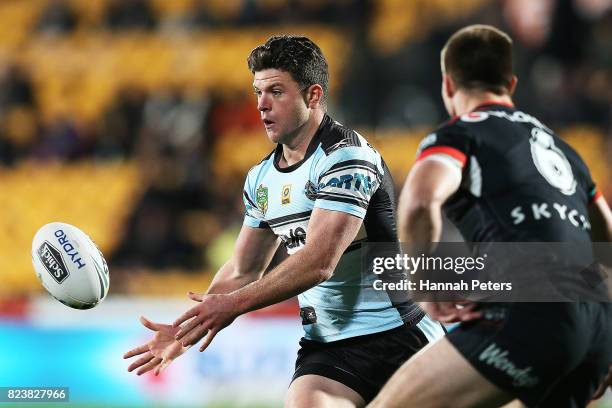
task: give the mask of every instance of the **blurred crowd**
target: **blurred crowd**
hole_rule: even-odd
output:
[[[109,32],[118,35],[127,30],[162,35],[178,32],[188,35],[198,31],[231,30],[243,27],[274,26],[284,27],[312,23],[338,28],[344,32],[349,57],[343,62],[342,75],[330,78],[337,86],[329,109],[333,115],[354,128],[369,129],[433,127],[447,118],[440,96],[439,52],[449,35],[465,24],[477,22],[493,24],[512,34],[516,45],[516,74],[520,77],[515,103],[555,129],[582,123],[599,129],[609,147],[612,136],[612,8],[606,0],[557,0],[423,1],[405,2],[390,0],[292,0],[178,1],[185,7],[166,13],[160,13],[161,2],[138,0],[105,0],[98,19],[80,19],[73,0],[45,0],[31,26],[31,37],[67,37],[76,31]],[[265,138],[250,88],[240,92],[221,89],[191,89],[169,84],[153,90],[128,85],[121,87],[98,117],[85,119],[69,114],[47,117],[41,113],[40,98],[28,67],[0,53],[0,165],[9,168],[25,160],[69,162],[79,160],[135,160],[142,170],[144,192],[132,210],[123,239],[110,260],[116,267],[179,268],[196,271],[211,268],[211,258],[204,255],[225,228],[241,223],[240,181],[215,178],[213,167],[225,158],[214,156],[215,147],[227,133],[259,134]],[[407,35],[404,40],[388,47],[371,30],[389,15],[396,19],[390,28],[437,12],[436,6],[452,17],[439,20],[427,19],[418,35]],[[400,5],[405,14],[417,13],[406,21],[392,12]],[[470,5],[470,13],[459,10]],[[246,70],[246,64],[235,69]]]

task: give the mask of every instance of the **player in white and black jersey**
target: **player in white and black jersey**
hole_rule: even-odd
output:
[[[514,107],[511,96],[518,81],[512,71],[512,41],[506,34],[492,27],[478,25],[464,28],[451,37],[442,51],[443,99],[452,119],[422,141],[417,158],[402,192],[398,211],[401,241],[430,247],[440,239],[442,210],[456,224],[466,241],[477,243],[506,242],[562,242],[591,247],[591,240],[612,242],[612,212],[591,178],[588,168],[576,152],[543,123]],[[396,373],[371,405],[377,407],[496,407],[516,399],[530,407],[570,408],[586,406],[602,382],[612,362],[612,304],[591,302],[486,304],[441,302],[420,304],[433,317],[445,322],[463,322],[444,338],[416,355]],[[607,234],[591,237],[594,227],[599,227]],[[553,259],[548,267],[556,268]]]
[[[150,342],[127,353],[125,357],[142,356],[128,367],[140,374],[152,370],[158,372],[194,344],[202,340],[200,351],[205,350],[216,334],[240,315],[298,295],[305,335],[300,344],[295,371],[286,400],[287,407],[361,407],[372,399],[395,370],[418,350],[444,333],[442,327],[427,316],[412,301],[392,299],[388,293],[372,290],[373,274],[364,274],[361,267],[361,243],[371,241],[397,246],[393,184],[388,169],[379,153],[359,134],[335,121],[327,114],[325,101],[328,84],[327,63],[319,47],[306,37],[277,36],[253,50],[248,60],[259,110],[268,138],[278,146],[272,153],[248,172],[243,195],[246,212],[232,257],[217,273],[207,293],[189,295],[198,304],[177,319],[172,326],[143,321],[146,326],[158,332]],[[290,256],[263,276],[280,243]]]

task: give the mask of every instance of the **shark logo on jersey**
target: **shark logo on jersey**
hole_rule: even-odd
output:
[[[263,186],[263,184],[262,184],[257,188],[256,193],[256,201],[257,205],[260,210],[264,216],[267,211],[268,207],[268,188]]]
[[[307,198],[312,201],[316,200],[318,192],[317,188],[314,183],[313,183],[309,180],[306,184],[304,189],[304,193]]]

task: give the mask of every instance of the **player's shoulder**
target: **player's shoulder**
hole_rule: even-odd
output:
[[[273,166],[274,155],[275,149],[267,155],[262,159],[255,165],[251,167],[247,173],[245,180],[245,189],[248,189],[249,186],[254,186],[258,180],[262,179],[265,175],[269,168]]]
[[[441,124],[431,132],[421,139],[420,143],[417,150],[417,157],[426,150],[434,148],[449,147],[458,148],[463,151],[472,137],[472,132],[470,132],[470,128],[465,123],[461,121],[461,117],[454,117]]]
[[[275,148],[263,158],[255,165],[250,168],[247,174],[247,177],[252,176],[250,175],[258,174],[261,170],[266,168],[273,164],[272,162],[276,148]]]
[[[330,156],[336,152],[342,150],[346,152],[357,150],[359,151],[359,148],[368,148],[368,143],[363,136],[354,130],[327,116],[329,123],[324,128],[321,137],[320,145],[321,149],[326,156]]]
[[[368,142],[363,136],[356,131],[336,121],[332,120],[325,128],[321,136],[318,152],[315,159],[314,168],[318,173],[324,173],[337,168],[343,168],[361,166],[365,168],[370,168],[379,174],[382,170],[382,159],[379,153]]]

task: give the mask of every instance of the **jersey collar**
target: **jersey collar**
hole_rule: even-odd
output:
[[[287,167],[281,168],[278,164],[282,155],[282,144],[278,143],[274,153],[273,163],[276,170],[283,173],[288,173],[293,171],[300,167],[314,152],[318,146],[324,133],[332,124],[332,120],[327,113],[325,114],[323,119],[320,124],[315,134],[311,140],[308,146],[305,154],[303,159],[296,163],[292,165]]]
[[[472,112],[480,110],[485,107],[492,106],[502,106],[510,108],[514,108],[514,104],[513,103],[509,103],[497,101],[486,101],[476,106],[478,107],[474,108]]]

